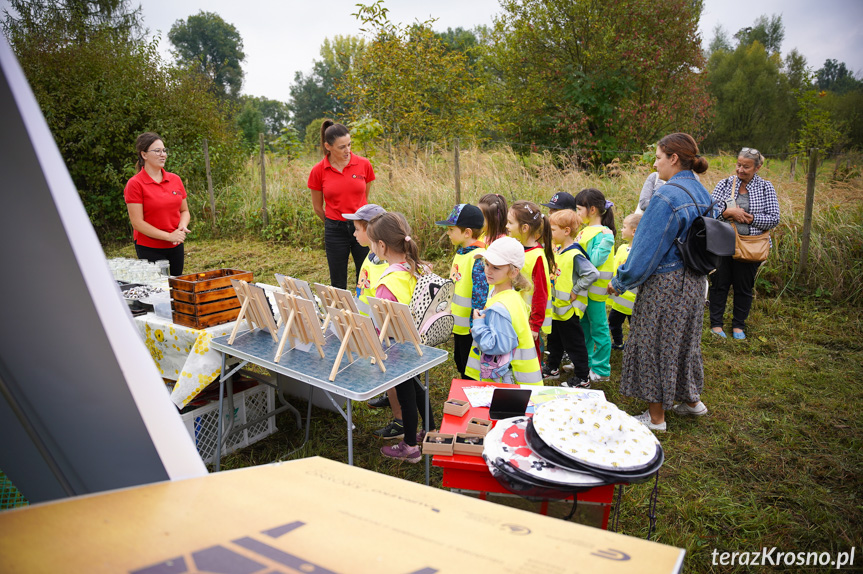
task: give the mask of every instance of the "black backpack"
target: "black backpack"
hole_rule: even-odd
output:
[[[675,242],[680,252],[685,265],[697,274],[706,275],[713,273],[717,268],[720,257],[733,255],[735,251],[735,240],[736,236],[734,228],[727,223],[708,216],[714,204],[712,202],[703,214],[693,220],[684,239],[677,237]],[[682,186],[672,183],[665,183],[684,190],[690,196],[697,209],[697,202],[690,192]]]

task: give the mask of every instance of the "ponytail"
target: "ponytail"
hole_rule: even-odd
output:
[[[549,267],[548,272],[549,275],[553,275],[557,268],[552,243],[552,235],[550,222],[548,217],[543,213],[542,218],[543,223],[541,237],[541,241]]]
[[[483,213],[485,221],[486,246],[489,246],[493,241],[502,236],[506,235],[506,228],[508,208],[505,198],[499,194],[490,193],[482,196],[479,201],[478,205]]]
[[[387,212],[374,217],[369,221],[366,231],[370,239],[375,242],[382,240],[388,249],[405,254],[406,261],[409,265],[413,274],[418,275],[422,273],[423,268],[428,264],[420,258],[418,245],[412,235],[411,228],[403,214],[396,212]]]
[[[523,291],[529,291],[533,289],[533,282],[529,278],[522,274],[518,268],[513,265],[509,265],[516,270],[515,278],[512,281],[512,289],[518,292]]]
[[[613,203],[607,200],[600,190],[593,188],[587,188],[580,191],[576,196],[575,201],[577,206],[581,206],[588,210],[594,206],[601,215],[601,224],[609,228],[615,236],[616,234],[616,228],[614,218]]]
[[[329,152],[326,148],[325,144],[333,145],[338,138],[345,136],[350,135],[349,131],[344,125],[336,123],[333,120],[327,119],[323,121],[321,128],[321,151],[323,156],[327,156]]]

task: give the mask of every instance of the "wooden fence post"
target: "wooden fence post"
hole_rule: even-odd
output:
[[[212,224],[215,229],[216,219],[215,205],[214,192],[212,183],[210,162],[207,138],[203,138],[203,150],[205,162],[206,175],[211,212]]]
[[[459,138],[454,138],[454,167],[455,189],[455,194],[456,204],[461,204],[460,168],[460,161]]]
[[[264,133],[259,133],[260,149],[261,188],[262,200],[262,211],[261,211],[264,229],[268,226],[268,217],[266,195],[266,185],[265,162],[265,150]]]
[[[807,176],[807,190],[805,208],[803,233],[798,271],[798,278],[802,278],[806,273],[808,264],[808,256],[813,210],[815,186],[815,181],[817,166],[817,149],[811,147],[810,152],[810,157],[809,170]]]
[[[790,179],[792,182],[795,178],[796,174],[796,166],[798,158],[798,156],[794,155],[791,160],[790,165]]]

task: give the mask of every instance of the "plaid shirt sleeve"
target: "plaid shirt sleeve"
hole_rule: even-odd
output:
[[[747,186],[750,204],[749,213],[753,215],[753,221],[750,225],[750,235],[759,235],[775,227],[780,222],[780,210],[777,195],[773,185],[756,174]],[[720,210],[724,209],[724,202],[732,197],[732,183],[734,179],[733,176],[718,182],[712,194],[712,200],[717,203]]]

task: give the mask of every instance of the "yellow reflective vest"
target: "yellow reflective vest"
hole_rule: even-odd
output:
[[[451,305],[451,312],[454,318],[453,334],[466,335],[470,333],[470,318],[472,311],[473,282],[472,275],[476,257],[483,254],[486,250],[478,248],[462,254],[456,254],[453,260],[450,273],[450,277],[455,285],[454,293]]]
[[[601,275],[588,289],[588,296],[590,300],[603,302],[607,300],[607,287],[613,276],[614,268],[614,258],[611,254],[601,266],[592,261]],[[589,242],[597,235],[601,233],[612,233],[610,229],[602,225],[585,227],[576,237],[576,241],[589,253],[588,246]]]
[[[385,285],[393,294],[397,298],[397,302],[405,304],[409,304],[416,286],[417,278],[410,271],[394,271],[387,273],[383,273],[380,278],[378,285]]]
[[[610,296],[607,302],[615,310],[626,315],[631,315],[632,313],[637,293],[637,287],[620,295],[614,295]],[[627,259],[630,249],[630,244],[621,244],[616,251],[614,258],[614,275],[617,276],[617,270]]]
[[[575,314],[580,318],[583,314],[588,302],[588,294],[587,290],[580,291],[573,302],[573,292],[574,284],[573,279],[574,261],[576,256],[581,253],[575,244],[555,255],[557,269],[552,280],[553,306],[553,320],[559,320],[564,321],[570,319]]]
[[[525,263],[521,271],[524,276],[533,283],[533,271],[538,260],[542,259],[544,267],[547,286],[546,290],[549,296],[546,302],[545,315],[541,328],[542,332],[547,334],[551,332],[552,309],[551,284],[549,273],[550,267],[542,246],[537,248],[525,251]],[[522,291],[522,295],[529,308],[531,309],[534,286],[530,290]]]
[[[369,316],[370,312],[370,307],[368,303],[368,297],[373,297],[381,276],[388,266],[387,262],[378,260],[379,264],[372,261],[378,259],[371,253],[364,260],[361,268],[357,285],[357,295],[358,293],[357,308],[362,315]]]
[[[489,298],[485,308],[488,309],[496,305],[501,305],[506,309],[512,320],[513,327],[518,339],[518,347],[512,351],[511,367],[516,383],[543,385],[542,375],[535,345],[528,321],[529,317],[529,310],[526,306],[521,295],[511,288],[496,294],[492,294]],[[482,380],[480,376],[480,352],[475,343],[471,347],[465,373],[469,377],[476,380]]]

